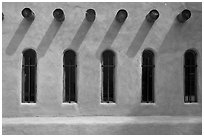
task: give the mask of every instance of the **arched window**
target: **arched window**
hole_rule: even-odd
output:
[[[185,81],[185,85],[184,102],[186,103],[197,102],[197,55],[196,51],[195,51],[191,49],[190,49],[186,51],[184,57],[184,67],[185,79],[184,77]]]
[[[115,73],[114,71],[115,67],[115,55],[113,51],[109,50],[105,50],[102,54],[102,76],[103,80],[101,81],[103,81],[102,92],[102,102],[108,103],[112,103],[115,102],[114,88],[115,81],[114,77]]]
[[[77,74],[76,70],[77,66],[76,61],[76,55],[75,51],[71,50],[68,50],[64,52],[63,64],[64,72],[64,93],[63,102],[67,102],[71,103],[73,102],[77,102],[76,87],[76,72]]]
[[[154,55],[153,51],[149,50],[144,50],[142,54],[142,102],[147,103],[153,103],[154,101],[154,66],[155,68],[154,61]]]
[[[36,86],[37,88],[36,79],[37,62],[37,59],[35,50],[31,49],[26,49],[28,50],[23,51],[23,55],[22,72],[22,82],[23,80],[22,87],[23,87],[22,94],[22,103],[35,103],[36,101]]]

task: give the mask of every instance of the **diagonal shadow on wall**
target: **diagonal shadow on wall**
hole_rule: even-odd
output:
[[[25,35],[30,27],[32,23],[31,21],[28,21],[24,18],[19,25],[19,26],[14,35],[10,41],[6,49],[6,54],[9,55],[13,55],[16,51],[22,41],[25,36]]]
[[[43,57],[46,53],[49,48],[50,45],[52,41],[56,35],[58,31],[62,24],[62,22],[59,22],[54,19],[53,20],[47,31],[44,36],[39,45],[37,49],[37,51],[39,58]]]
[[[115,20],[117,19],[114,19],[106,34],[103,39],[101,43],[96,52],[96,58],[100,59],[100,56],[103,51],[104,50],[110,48],[118,33],[119,33],[119,29],[120,30],[123,23],[119,23]]]
[[[165,37],[161,45],[158,50],[158,52],[159,54],[164,53],[176,53],[176,52],[180,50],[177,48],[179,48],[178,44],[180,43],[181,30],[183,26],[184,25],[180,23],[175,19],[173,23]]]
[[[93,23],[88,21],[87,20],[85,17],[84,19],[78,30],[73,39],[69,47],[70,48],[76,51],[78,50],[84,39],[89,30]]]
[[[200,28],[202,28],[202,19],[200,13],[191,12],[194,13],[193,15],[187,22],[183,23],[179,23],[175,17],[175,19],[171,27],[165,37],[161,45],[158,50],[159,55],[160,54],[169,53],[177,53],[182,52],[189,48],[195,47],[195,43],[200,42],[202,38],[202,32]]]
[[[150,23],[145,20],[147,19],[145,19],[139,29],[130,46],[127,51],[126,55],[131,58],[132,58],[136,55],[138,51],[141,47],[145,39],[151,28],[153,24],[154,23]]]

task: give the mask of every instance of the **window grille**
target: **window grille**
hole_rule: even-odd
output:
[[[114,103],[115,101],[114,89],[115,87],[114,88],[115,81],[114,77],[115,73],[115,55],[113,51],[111,50],[105,50],[102,54],[102,66],[101,64],[102,72],[103,83],[102,90],[102,102],[109,103]]]
[[[75,51],[71,50],[68,50],[64,52],[63,64],[64,72],[64,95],[63,102],[69,102],[67,103],[77,102],[76,87],[76,72],[77,74],[76,70],[77,66],[76,61],[76,55]]]
[[[31,49],[26,49],[28,50],[23,51],[23,55],[22,72],[23,85],[22,96],[22,103],[35,103],[36,101],[36,86],[37,88],[36,79],[37,62],[36,54],[35,50]]]
[[[184,98],[184,102],[187,103],[197,102],[197,54],[194,50],[190,49],[186,51],[184,55],[184,67],[185,79],[184,77],[185,81],[185,89]]]
[[[144,50],[142,54],[142,102],[145,103],[154,103],[154,66],[155,68],[154,61],[154,55],[153,51],[149,50]]]

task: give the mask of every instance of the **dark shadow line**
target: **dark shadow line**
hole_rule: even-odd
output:
[[[6,54],[8,55],[12,55],[14,54],[21,43],[32,23],[32,21],[27,21],[24,17],[23,19],[19,25],[19,26],[14,35],[10,41],[6,49]]]
[[[39,45],[37,49],[38,57],[39,58],[43,57],[46,53],[49,48],[50,45],[57,33],[62,24],[62,22],[59,22],[54,19],[53,20],[45,34]]]
[[[109,49],[111,46],[116,37],[120,30],[123,23],[119,23],[115,20],[117,19],[114,19],[108,30],[105,35],[101,43],[96,52],[96,58],[100,59],[101,54],[105,49]]]
[[[127,51],[126,55],[131,58],[132,58],[136,55],[138,51],[141,47],[145,39],[151,28],[153,24],[154,23],[150,23],[145,20],[147,19],[145,19],[139,29],[130,46]]]
[[[88,22],[86,18],[84,18],[84,19],[78,30],[73,39],[69,47],[70,48],[76,51],[78,51],[79,48],[85,38],[85,37],[93,23],[92,22]]]

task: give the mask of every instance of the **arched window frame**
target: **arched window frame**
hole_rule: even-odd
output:
[[[115,85],[116,81],[114,80],[116,80],[115,75],[116,77],[116,55],[114,51],[110,49],[107,49],[103,51],[101,55],[101,62],[102,78],[102,84],[101,88],[102,86],[101,93],[101,102],[104,103],[115,103],[116,101],[116,95],[115,90],[116,86]],[[108,64],[103,63],[105,62],[104,58],[106,53],[112,54],[113,59],[112,60],[112,65]],[[108,91],[105,91],[106,86],[104,85],[109,85],[110,83],[109,81],[112,81],[112,86],[107,86]],[[108,78],[111,76],[113,76],[110,79]],[[107,83],[106,82],[107,79],[109,79]],[[112,70],[112,74],[109,73],[111,72]],[[111,92],[108,90],[111,89]],[[107,69],[109,70],[106,71],[106,69]],[[109,72],[107,73],[105,72]]]
[[[141,81],[142,87],[141,85],[142,90],[141,99],[142,97],[141,102],[144,103],[154,103],[155,101],[154,85],[155,83],[154,77],[155,69],[154,71],[155,67],[155,54],[153,50],[148,48],[149,49],[145,49],[142,53],[142,83]],[[144,62],[145,58],[145,54],[147,54],[148,58],[152,59],[149,61],[148,59],[148,62]],[[151,75],[148,75],[149,74]]]
[[[75,51],[71,49],[68,49],[64,51],[63,56],[63,86],[64,84],[63,93],[63,102],[66,103],[77,103],[77,55]],[[71,62],[71,64],[66,64],[66,58],[66,54],[70,54],[69,53],[73,54],[74,58]],[[74,89],[70,89],[73,88],[73,87],[67,85],[71,85],[70,83],[74,82],[74,85]],[[70,55],[67,55],[68,56],[67,60],[68,59]],[[70,81],[73,80],[72,82]],[[73,72],[74,70],[74,74]],[[68,89],[70,90],[67,90]]]
[[[197,93],[198,95],[197,91],[197,87],[198,89],[197,84],[197,58],[198,54],[197,50],[193,49],[189,49],[185,51],[184,56],[184,102],[187,103],[196,103],[198,100]],[[187,61],[188,56],[189,56],[193,55],[193,59],[190,61],[194,60],[193,61],[193,62],[194,63],[190,62],[191,63],[193,64],[190,64]],[[194,85],[191,85],[190,82],[191,84],[194,80]],[[192,78],[190,80],[189,78],[190,74]],[[193,79],[193,81],[191,80]]]
[[[35,50],[30,48],[29,49],[25,49],[22,53],[23,54],[22,65],[22,98],[21,102],[24,103],[36,103],[37,97],[37,55]],[[29,57],[30,55],[30,59]],[[29,63],[28,61],[29,59]],[[31,62],[32,60],[32,64]]]

